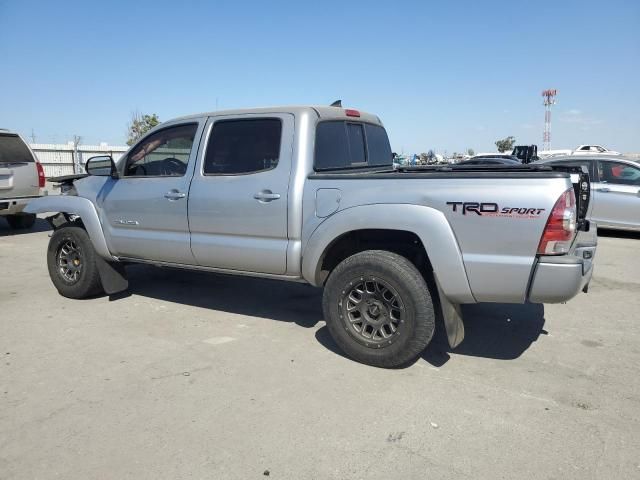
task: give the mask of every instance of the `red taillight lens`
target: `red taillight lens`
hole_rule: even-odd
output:
[[[36,166],[38,175],[39,188],[44,188],[46,184],[46,179],[45,175],[44,170],[40,162],[36,162]]]
[[[570,249],[573,239],[576,233],[576,201],[573,189],[568,189],[559,198],[553,208],[540,241],[537,253],[543,255],[556,255],[568,253]]]
[[[360,113],[358,110],[350,109],[345,109],[345,112],[346,116],[355,117],[360,117]]]

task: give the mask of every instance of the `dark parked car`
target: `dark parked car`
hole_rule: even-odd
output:
[[[521,162],[515,157],[511,155],[490,156],[486,155],[480,156],[475,156],[470,159],[463,161],[458,163],[458,165],[521,165]]]

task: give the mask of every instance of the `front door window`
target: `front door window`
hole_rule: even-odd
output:
[[[130,177],[184,176],[186,171],[198,124],[186,124],[163,129],[149,136],[132,150],[127,159],[124,175]]]

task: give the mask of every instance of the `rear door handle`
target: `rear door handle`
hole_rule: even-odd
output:
[[[173,189],[166,193],[165,193],[164,197],[170,200],[177,200],[186,197],[186,194],[178,191],[179,190]]]
[[[281,196],[280,194],[274,193],[270,190],[264,190],[255,194],[254,194],[253,198],[261,202],[268,202],[279,199]]]

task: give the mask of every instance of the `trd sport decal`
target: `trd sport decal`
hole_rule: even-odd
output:
[[[481,216],[515,217],[528,218],[538,218],[546,209],[539,208],[517,207],[502,207],[501,209],[497,203],[462,202],[446,202],[446,204],[451,206],[453,211],[465,215],[472,213]]]

